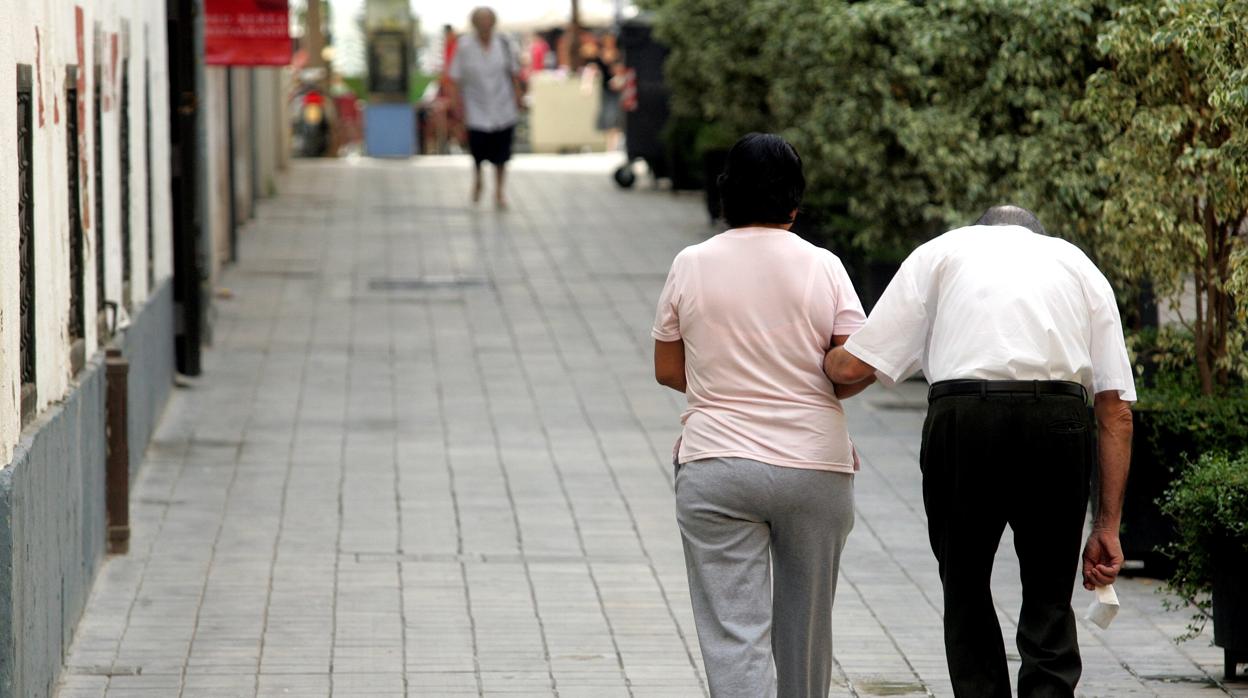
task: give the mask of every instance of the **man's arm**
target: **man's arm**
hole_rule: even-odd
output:
[[[1124,560],[1119,539],[1122,505],[1130,463],[1133,422],[1130,403],[1122,400],[1115,389],[1095,394],[1094,407],[1098,429],[1099,495],[1095,505],[1092,529],[1083,553],[1083,581],[1088,590],[1113,583],[1121,568]]]
[[[525,111],[525,104],[524,100],[525,92],[525,87],[518,73],[511,73],[512,85],[515,102],[518,110]]]
[[[682,393],[686,391],[687,386],[685,368],[685,355],[683,339],[670,342],[655,340],[654,361],[655,376],[658,383]]]
[[[838,399],[845,400],[861,392],[875,382],[875,376],[873,370],[866,378],[850,383],[840,382],[833,380],[835,392]],[[834,335],[832,339],[834,349],[844,346],[850,335]],[[824,365],[824,373],[831,379],[828,366],[831,352],[825,353]],[[860,361],[851,355],[848,355],[856,361]]]
[[[823,369],[826,376],[834,383],[840,385],[853,385],[874,377],[875,368],[850,353],[843,346],[837,345],[825,355]]]

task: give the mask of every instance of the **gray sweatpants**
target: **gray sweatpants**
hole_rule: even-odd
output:
[[[775,466],[741,458],[712,458],[676,466],[677,518],[683,541],[696,626],[713,698],[827,698],[832,668],[831,614],[841,552],[854,522],[852,474]]]

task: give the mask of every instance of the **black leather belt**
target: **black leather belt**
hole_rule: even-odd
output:
[[[1062,395],[1076,397],[1086,402],[1087,396],[1084,386],[1078,383],[1069,381],[1043,380],[1026,381],[1020,380],[948,380],[934,383],[929,388],[929,401],[948,396],[978,396],[985,397],[989,394],[1000,394],[1005,393],[1023,396]]]

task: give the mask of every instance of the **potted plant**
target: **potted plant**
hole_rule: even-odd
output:
[[[1196,609],[1183,640],[1200,634],[1211,612],[1214,625],[1214,643],[1224,649],[1226,679],[1237,678],[1237,663],[1248,663],[1248,448],[1231,455],[1225,452],[1206,453],[1185,469],[1165,493],[1161,510],[1174,521],[1177,538],[1166,550],[1176,565],[1166,587],[1180,599],[1171,606]]]
[[[1140,400],[1134,407],[1134,424],[1131,470],[1124,501],[1121,540],[1125,558],[1143,566],[1130,572],[1164,579],[1173,573],[1173,560],[1163,552],[1175,539],[1174,523],[1159,509],[1159,500],[1183,470],[1188,461],[1200,454],[1218,451],[1235,452],[1248,447],[1248,391],[1239,380],[1231,380],[1214,395],[1202,395],[1196,368],[1191,359],[1191,338],[1173,329],[1138,333],[1130,339],[1138,363]]]
[[[1248,46],[1236,31],[1240,21],[1226,0],[1204,0],[1190,3],[1123,3],[1097,39],[1104,65],[1088,79],[1084,96],[1073,112],[1097,129],[1091,154],[1104,184],[1096,225],[1096,246],[1101,266],[1123,283],[1151,282],[1157,297],[1174,311],[1163,322],[1162,347],[1182,361],[1158,372],[1155,383],[1142,382],[1137,413],[1136,438],[1122,533],[1125,552],[1148,555],[1152,544],[1140,551],[1132,537],[1148,528],[1167,532],[1152,502],[1183,461],[1180,453],[1199,454],[1208,450],[1211,435],[1233,452],[1244,446],[1243,412],[1225,405],[1243,401],[1248,362],[1244,347],[1248,325],[1248,249],[1243,232],[1248,224],[1248,189],[1241,185],[1248,167],[1248,151],[1240,145],[1248,118],[1248,100],[1240,98],[1248,84],[1242,65]],[[1226,438],[1216,433],[1220,424],[1231,429]]]

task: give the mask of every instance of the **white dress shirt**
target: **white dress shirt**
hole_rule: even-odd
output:
[[[905,261],[871,313],[866,325],[846,342],[845,350],[877,369],[877,374],[889,381],[900,381],[921,367],[930,382],[954,379],[1020,380],[1062,380],[1082,383],[1092,394],[1116,389],[1122,400],[1136,400],[1133,376],[1114,293],[1108,281],[1083,252],[1065,240],[1037,234],[1019,226],[971,226],[953,230],[919,247]]]
[[[498,131],[514,125],[518,119],[515,88],[512,78],[520,69],[516,54],[499,34],[493,32],[487,51],[475,33],[469,33],[459,41],[449,71],[449,76],[457,85],[463,97],[466,124],[469,130],[484,131]]]

